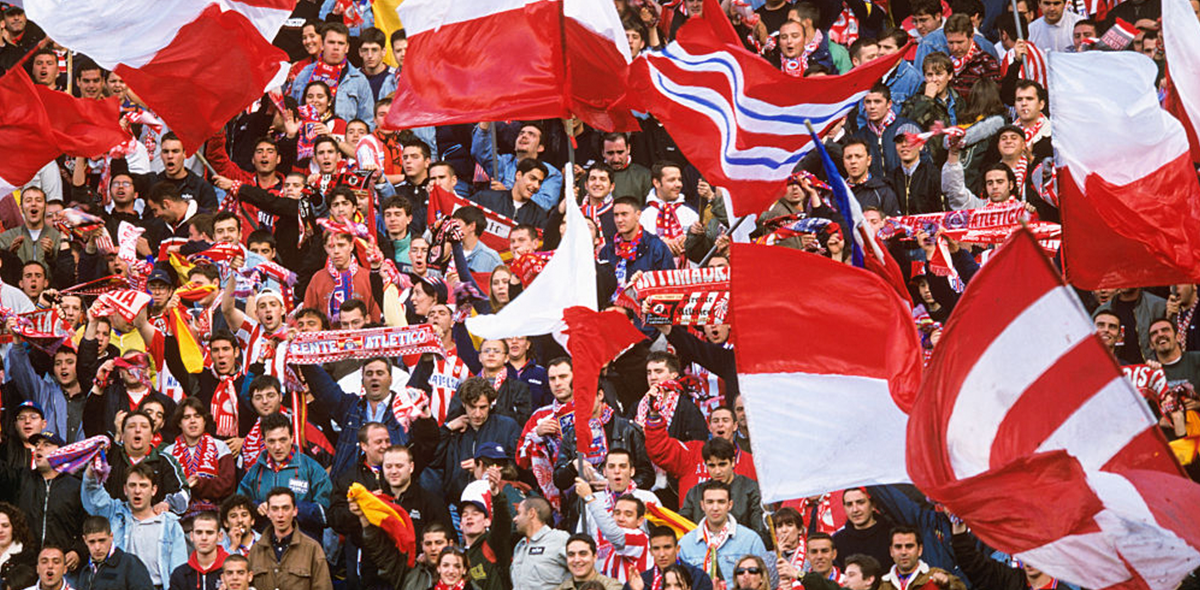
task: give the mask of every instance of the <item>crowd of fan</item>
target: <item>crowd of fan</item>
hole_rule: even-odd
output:
[[[592,232],[602,307],[640,271],[729,264],[729,221],[721,195],[685,159],[661,123],[641,114],[642,131],[617,135],[558,120],[388,130],[381,128],[400,74],[384,60],[387,49],[403,68],[407,40],[371,26],[369,3],[301,0],[276,41],[295,61],[283,97],[254,104],[192,156],[168,129],[134,121],[135,149],[123,158],[61,159],[46,166],[32,184],[0,201],[0,300],[10,313],[56,308],[75,336],[49,351],[11,333],[5,342],[0,501],[0,577],[5,588],[272,589],[322,588],[652,590],[889,589],[1043,590],[1060,582],[994,552],[909,485],[858,488],[766,506],[761,504],[728,325],[641,327],[648,337],[604,369],[590,423],[595,441],[582,457],[562,417],[572,406],[572,361],[551,337],[474,340],[461,321],[467,313],[496,313],[521,294],[526,277],[504,263],[555,249],[564,229],[564,182],[580,202]],[[1047,52],[1099,50],[1113,24],[1133,24],[1129,47],[1163,65],[1159,0],[1126,0],[1095,15],[1098,4],[1078,1],[903,0],[724,2],[743,44],[792,76],[840,74],[882,55],[906,50],[906,60],[877,85],[826,141],[871,223],[880,228],[889,217],[982,207],[1015,199],[1047,221],[1058,212],[1032,168],[1052,154],[1044,67]],[[1171,439],[1192,433],[1200,368],[1195,285],[1082,293],[1104,342],[1123,363],[1163,368],[1172,393],[1149,401]],[[19,7],[5,7],[0,68],[22,67],[35,82],[88,98],[120,97],[123,113],[146,110],[119,76],[50,42]],[[431,323],[446,353],[292,367],[293,382],[271,369],[276,344],[300,332]],[[926,347],[933,348],[982,248],[919,231],[889,244],[909,281]],[[848,262],[845,221],[813,161],[805,161],[760,221],[755,236],[771,235],[777,219],[827,218],[816,232],[782,236],[772,243]],[[633,54],[663,46],[705,3],[616,0]],[[142,281],[153,301],[131,321],[105,313],[69,287],[111,275]],[[354,482],[387,495],[411,516],[417,555],[408,555],[346,495]],[[101,434],[112,436],[108,474],[90,466],[76,474],[55,471],[46,458],[62,447]],[[239,290],[239,270],[253,261],[278,263],[298,277]],[[476,203],[428,226],[429,190],[434,184]],[[202,344],[205,368],[189,374],[182,359],[176,309]],[[242,253],[216,263],[171,264],[162,253],[196,254],[220,244],[240,245]],[[482,207],[515,220],[506,253],[484,244],[488,222]],[[75,208],[103,217],[105,227],[82,235],[62,233],[62,209]],[[937,240],[945,240],[958,281],[929,271]],[[424,401],[415,420],[393,412],[393,401],[417,389]],[[103,248],[103,233],[120,242],[124,223],[145,231],[125,244],[132,257]],[[919,143],[917,133],[956,125],[966,133]],[[343,4],[358,5],[368,21],[348,28]],[[372,221],[374,238],[359,246],[354,227]]]

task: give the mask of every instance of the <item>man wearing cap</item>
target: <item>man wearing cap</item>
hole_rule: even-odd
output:
[[[9,319],[9,331],[14,334],[14,342],[8,353],[9,376],[18,390],[37,405],[45,415],[45,429],[61,435],[69,443],[84,439],[82,424],[84,404],[86,400],[85,390],[81,387],[78,373],[77,354],[73,344],[69,341],[57,348],[52,356],[52,370],[50,375],[39,376],[33,367],[30,356],[31,351],[19,336],[12,332],[12,325],[15,320]],[[86,375],[84,380],[89,383],[95,375]]]
[[[26,468],[33,468],[33,444],[30,439],[36,434],[45,431],[47,425],[43,408],[36,402],[28,400],[17,406],[14,421],[16,436],[6,436],[3,443],[4,449],[3,456],[9,465],[20,465]]]
[[[6,70],[11,68],[19,62],[24,55],[30,51],[45,38],[45,33],[39,26],[27,20],[24,9],[20,5],[10,4],[3,4],[4,27],[0,34],[0,40],[3,44],[0,48],[0,70]]]
[[[513,557],[512,516],[507,502],[494,500],[501,497],[502,480],[499,467],[487,469],[486,480],[491,499],[490,506],[478,496],[464,496],[460,504],[461,530],[467,549],[467,555],[471,565],[468,575],[479,590],[507,590],[513,587],[509,569]]]
[[[53,432],[46,431],[34,434],[28,438],[33,447],[34,468],[30,469],[27,464],[0,463],[0,498],[17,505],[26,518],[34,544],[28,551],[47,544],[64,548],[68,569],[74,568],[87,553],[79,534],[85,514],[81,501],[79,478],[73,475],[61,473],[51,468],[46,457],[65,444],[63,440]]]
[[[178,300],[172,301],[174,295],[177,278],[176,271],[168,264],[164,263],[156,265],[147,278],[147,288],[152,298],[149,309],[148,318],[155,327],[162,331],[168,330],[169,322],[168,312],[172,306],[178,304]]]
[[[907,140],[909,134],[916,134],[922,132],[915,123],[907,122],[900,125],[894,136],[893,143],[899,159],[897,166],[884,175],[890,183],[898,199],[901,213],[907,215],[933,213],[947,210],[942,197],[940,175],[931,159],[916,142]]]

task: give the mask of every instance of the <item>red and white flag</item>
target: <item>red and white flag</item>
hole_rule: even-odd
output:
[[[881,276],[810,253],[771,246],[735,243],[732,247],[731,284],[731,313],[740,387],[745,399],[747,419],[754,443],[754,462],[764,503],[806,497],[854,486],[908,481],[904,463],[906,412],[915,397],[921,374],[921,345],[909,308]]]
[[[600,371],[602,367],[645,338],[633,325],[624,313],[616,310],[598,311],[577,305],[563,310],[563,319],[567,327],[566,332],[569,337],[567,347],[572,357],[573,375],[574,424],[577,448],[580,457],[586,456],[592,443],[592,431],[589,424],[599,386]]]
[[[486,1],[406,0],[397,8],[410,44],[386,127],[399,128],[519,119],[565,118],[572,113],[591,126],[607,131],[637,129],[637,124],[627,109],[617,104],[623,96],[630,54],[624,29],[613,4],[591,0],[490,0]]]
[[[18,68],[14,68],[0,78],[0,144],[0,197],[31,181],[40,169],[63,153],[80,157],[92,157],[106,153],[113,147],[129,139],[129,134],[119,126],[119,106],[116,99],[98,101],[79,99],[34,83]]]
[[[134,93],[178,135],[189,153],[269,89],[282,83],[290,66],[285,53],[270,43],[295,6],[295,0],[26,0],[25,8],[30,19],[40,24],[57,43],[89,56],[100,65],[119,74]]]
[[[1175,462],[1149,408],[1095,334],[1091,320],[1071,289],[1062,283],[1032,235],[1022,230],[1000,249],[972,280],[948,322],[911,413],[908,428],[908,470],[913,481],[927,495],[964,520],[983,541],[1062,580],[1084,587],[1171,590],[1200,563],[1200,487],[1186,478]]]
[[[1157,70],[1152,61],[1138,53],[1092,51],[1081,53],[1053,52],[1050,58],[1050,93],[1054,124],[1054,141],[1059,157],[1059,186],[1063,231],[1064,266],[1069,283],[1084,289],[1110,288],[1200,282],[1200,189],[1183,125],[1159,106],[1154,84]]]
[[[1162,31],[1164,47],[1167,56],[1168,90],[1167,107],[1184,126],[1188,135],[1193,162],[1200,164],[1200,20],[1196,19],[1189,0],[1163,0]]]

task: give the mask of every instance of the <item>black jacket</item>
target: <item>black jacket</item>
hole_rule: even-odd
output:
[[[188,491],[186,480],[181,466],[172,457],[160,453],[158,449],[154,449],[141,462],[151,466],[154,470],[157,490],[151,503],[156,504],[165,501],[169,495]],[[132,468],[130,461],[121,445],[114,445],[108,452],[108,459],[112,470],[105,484],[106,491],[114,500],[119,502],[127,500],[124,488],[129,472]],[[172,510],[181,515],[189,502],[180,502],[182,509],[172,501]]]
[[[74,590],[154,590],[147,568],[138,558],[114,547],[110,556],[96,567],[89,563],[84,563],[69,582]]]
[[[514,206],[511,191],[505,191],[483,190],[472,196],[472,201],[503,216],[513,219],[519,224],[528,224],[538,228],[544,228],[548,218],[547,212],[531,200],[527,202],[518,210]]]
[[[887,216],[899,216],[901,212],[897,197],[890,186],[881,179],[869,174],[865,181],[851,187],[854,195],[864,209],[871,207],[878,209]]]
[[[736,361],[733,349],[698,338],[685,329],[673,328],[667,336],[667,341],[674,347],[682,362],[687,363],[695,363],[703,367],[723,380],[725,384],[725,398],[721,401],[721,405],[731,405],[738,394],[739,390]],[[676,436],[668,429],[669,434]]]
[[[949,210],[942,195],[940,170],[936,169],[930,159],[923,156],[910,178],[905,172],[902,165],[892,169],[888,176],[889,183],[897,198],[901,213],[905,215],[932,213]]]
[[[187,170],[186,176],[182,179],[172,179],[167,177],[165,172],[159,172],[152,175],[150,183],[151,187],[161,182],[169,182],[179,189],[181,195],[186,199],[195,200],[201,211],[216,211],[219,204],[217,200],[214,187],[194,172]]]
[[[639,489],[649,490],[653,487],[655,476],[654,469],[645,451],[644,435],[640,427],[632,421],[614,414],[612,418],[604,427],[609,449],[618,448],[626,449],[632,453],[635,471],[633,479]],[[563,437],[555,467],[554,484],[563,491],[573,489],[577,475],[575,434],[573,428],[563,432]]]
[[[81,482],[78,477],[68,474],[61,474],[47,481],[37,471],[22,465],[7,464],[0,467],[0,486],[12,493],[11,498],[25,517],[34,543],[24,549],[35,556],[41,546],[49,544],[64,548],[66,552],[75,551],[83,560],[88,556],[87,549],[80,534],[83,522],[87,515],[81,503]]]
[[[352,469],[345,469],[334,482],[328,517],[329,526],[336,532],[345,536],[343,552],[345,558],[347,587],[351,588],[370,589],[387,586],[387,582],[379,576],[380,567],[363,552],[358,549],[363,546],[363,528],[357,516],[350,512],[347,493],[352,484],[359,483],[372,492],[382,488],[382,473],[375,473],[365,462],[361,454]]]

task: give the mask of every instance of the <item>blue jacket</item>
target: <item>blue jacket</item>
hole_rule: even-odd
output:
[[[889,88],[891,92],[892,108],[893,112],[898,115],[905,101],[916,92],[924,80],[922,72],[907,61],[900,60],[896,67],[883,81]],[[857,106],[857,126],[861,128],[865,126],[867,122],[865,111],[865,99],[860,99]]]
[[[615,255],[614,242],[609,236],[598,257],[599,261],[611,263],[614,269],[618,269],[617,276],[619,283],[627,282],[636,271],[667,270],[676,268],[674,258],[670,250],[662,240],[656,236],[644,231],[633,261],[626,262],[623,276],[619,269],[622,259]]]
[[[115,546],[124,551],[128,551],[132,543],[133,526],[134,518],[127,502],[115,501],[96,478],[85,474],[81,491],[81,498],[84,509],[90,515],[100,516],[109,521]],[[159,516],[163,519],[158,560],[161,579],[165,583],[176,568],[186,563],[188,554],[187,543],[177,515],[167,510]]]
[[[912,64],[919,72],[923,72],[923,63],[926,56],[931,53],[939,51],[949,56],[949,50],[944,29],[940,29],[931,33],[920,41]],[[976,33],[973,37],[978,47],[999,60],[999,56],[993,44],[980,34]]]
[[[546,211],[554,210],[561,198],[563,193],[563,180],[561,172],[552,165],[543,162],[547,169],[547,176],[543,181],[538,192],[533,195],[532,200]],[[489,175],[493,173],[491,144],[489,134],[475,126],[472,132],[471,153],[475,160]],[[519,162],[516,155],[511,153],[499,155],[499,179],[506,187],[511,189],[515,182],[516,170]]]
[[[268,453],[264,450],[242,479],[238,487],[238,493],[247,496],[256,504],[266,501],[267,495],[274,487],[287,487],[295,493],[298,512],[298,520],[301,529],[315,539],[321,539],[326,523],[325,511],[329,508],[332,485],[329,476],[315,460],[297,451],[289,465],[276,472],[266,465]]]
[[[360,70],[347,63],[345,73],[337,87],[334,108],[334,112],[337,117],[347,122],[357,118],[363,120],[370,128],[374,129],[374,94],[367,79]],[[305,87],[309,82],[316,64],[310,64],[300,71],[293,82],[291,95],[302,105]]]
[[[354,2],[359,5],[361,14],[364,22],[361,26],[348,27],[351,37],[358,37],[363,29],[374,27],[374,15],[371,6],[372,2],[364,2],[361,0]],[[327,17],[336,5],[338,0],[323,0],[318,15],[319,19],[323,21],[328,21]],[[344,23],[344,17],[338,21]]]
[[[771,588],[778,587],[778,576],[775,566],[775,556],[767,553],[764,543],[758,534],[748,527],[737,524],[733,533],[717,550],[717,560],[722,578],[731,585],[735,582],[734,572],[737,561],[746,555],[753,554],[762,557],[768,568],[771,580]],[[707,550],[701,527],[706,526],[703,521],[679,540],[679,558],[695,567],[702,568]]]
[[[853,133],[854,137],[862,139],[867,142],[869,153],[872,159],[870,166],[870,175],[881,178],[886,178],[890,175],[891,171],[900,166],[900,159],[895,144],[895,136],[900,126],[912,122],[902,117],[897,117],[892,124],[885,128],[882,137],[878,135],[868,126],[864,124]]]
[[[68,432],[67,419],[67,406],[66,397],[58,383],[49,375],[38,376],[32,366],[25,343],[14,343],[10,348],[8,354],[8,365],[10,376],[18,391],[22,392],[27,400],[33,401],[43,408],[47,425],[47,429],[57,434],[69,444],[84,439],[82,420],[75,432]]]
[[[302,365],[301,369],[315,399],[313,403],[318,404],[324,411],[341,429],[336,444],[334,461],[328,478],[333,481],[357,461],[359,454],[358,431],[368,420],[366,399],[355,394],[344,392],[322,367],[316,365]],[[387,427],[391,444],[406,444],[409,436],[396,420],[391,409],[391,397],[383,402],[384,409],[382,423]]]
[[[914,527],[919,530],[923,544],[922,559],[932,567],[941,568],[953,574],[970,585],[965,574],[958,568],[952,545],[952,525],[945,513],[937,511],[930,504],[918,499],[924,496],[914,487],[907,484],[876,486],[867,487],[870,496],[896,523]]]

